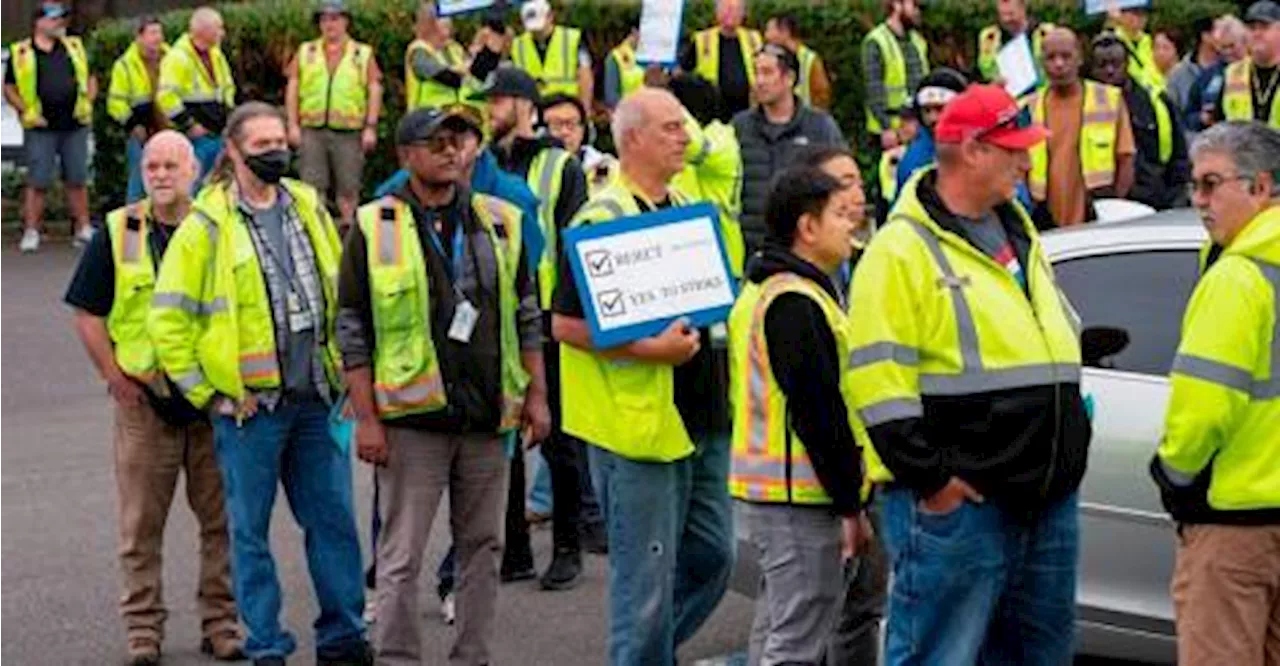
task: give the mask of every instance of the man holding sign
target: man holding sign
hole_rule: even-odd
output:
[[[658,334],[607,348],[597,348],[586,318],[618,317],[618,308],[637,307],[620,293],[593,293],[589,314],[579,294],[579,276],[572,270],[571,249],[562,256],[552,322],[553,335],[561,344],[561,373],[575,379],[562,385],[563,431],[587,442],[596,490],[605,516],[610,548],[610,663],[616,665],[672,664],[676,646],[693,635],[714,609],[726,589],[733,553],[731,510],[727,487],[729,447],[711,444],[705,387],[713,385],[706,373],[710,353],[702,347],[703,336],[681,317]],[[647,87],[622,100],[615,112],[612,127],[621,162],[619,179],[590,200],[575,219],[575,225],[625,225],[627,218],[688,202],[668,184],[683,168],[687,137],[682,106],[669,92]],[[622,253],[612,259],[589,254],[582,267],[585,275],[596,276],[619,269]],[[632,251],[633,261],[650,260]]]

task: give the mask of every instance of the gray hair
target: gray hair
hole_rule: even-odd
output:
[[[633,94],[622,99],[616,107],[611,118],[611,131],[616,150],[621,154],[624,138],[627,132],[637,129],[643,126],[647,116],[646,110],[642,99]]]
[[[1246,38],[1248,34],[1248,29],[1242,20],[1232,14],[1228,14],[1220,17],[1214,21],[1214,29],[1213,34],[1215,41],[1223,38],[1229,36],[1242,40]]]
[[[1262,173],[1272,174],[1272,196],[1280,196],[1280,131],[1274,130],[1264,123],[1256,121],[1232,121],[1217,124],[1198,134],[1190,149],[1190,157],[1194,161],[1204,154],[1211,153],[1230,157],[1241,177],[1251,179]]]
[[[189,23],[189,31],[195,31],[207,26],[210,27],[224,23],[222,17],[216,9],[206,6],[198,7],[192,14]]]

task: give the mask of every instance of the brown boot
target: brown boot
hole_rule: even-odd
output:
[[[157,666],[160,662],[160,645],[158,641],[148,638],[130,639],[128,646],[128,658],[126,662],[127,666]]]
[[[242,649],[242,641],[237,631],[227,630],[203,638],[200,647],[201,652],[220,661],[241,661],[247,658]]]

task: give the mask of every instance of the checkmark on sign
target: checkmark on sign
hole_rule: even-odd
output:
[[[585,256],[589,272],[592,277],[605,277],[613,274],[613,263],[611,257],[611,253],[607,250],[595,250],[586,252]]]
[[[626,312],[622,291],[615,289],[600,292],[597,297],[601,317],[614,317],[624,315]]]

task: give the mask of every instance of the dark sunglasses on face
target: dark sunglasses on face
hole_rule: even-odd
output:
[[[416,141],[408,145],[415,147],[425,147],[429,152],[436,153],[444,152],[446,148],[451,147],[457,150],[462,148],[463,144],[463,139],[462,135],[454,133],[438,133],[423,139]]]

